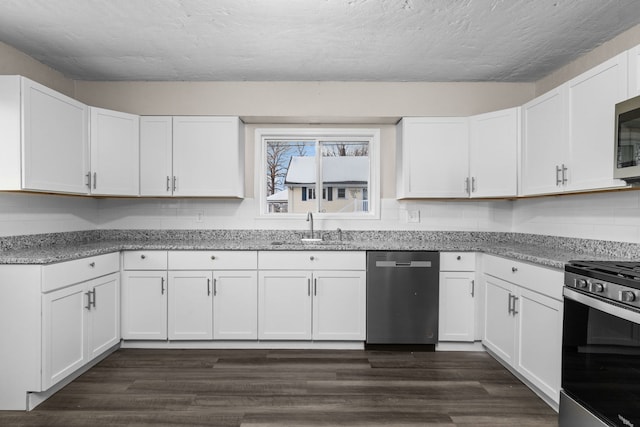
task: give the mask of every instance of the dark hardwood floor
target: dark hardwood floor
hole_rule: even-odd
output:
[[[557,414],[486,353],[432,352],[271,350],[147,350],[127,349],[118,351],[76,380],[31,412],[0,411],[0,426],[95,426],[102,425],[157,426],[161,425],[270,427],[283,426],[557,426]]]

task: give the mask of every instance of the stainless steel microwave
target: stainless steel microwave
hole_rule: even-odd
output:
[[[615,139],[614,178],[622,179],[630,183],[640,183],[640,96],[638,96],[622,102],[615,105]]]

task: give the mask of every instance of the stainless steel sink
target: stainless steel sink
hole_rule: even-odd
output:
[[[277,246],[346,246],[351,244],[351,242],[331,240],[314,239],[304,238],[303,239],[291,241],[272,241],[270,245]]]

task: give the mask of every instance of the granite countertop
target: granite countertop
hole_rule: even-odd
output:
[[[538,236],[527,239],[521,237],[503,238],[505,233],[490,233],[434,232],[428,235],[412,233],[419,238],[409,239],[406,232],[397,232],[398,238],[389,238],[390,231],[381,236],[363,233],[349,236],[349,240],[340,241],[336,239],[317,243],[300,243],[299,239],[275,235],[259,236],[228,232],[224,235],[165,235],[161,232],[141,238],[138,234],[127,237],[126,233],[118,233],[114,236],[102,235],[96,240],[87,239],[81,242],[71,240],[53,244],[25,245],[0,251],[0,264],[48,264],[126,250],[276,250],[353,251],[400,250],[476,251],[510,258],[552,268],[563,269],[566,262],[576,259],[634,259],[639,245],[622,244],[626,250],[620,251],[617,245],[609,245],[609,254],[600,250],[586,251],[577,241],[570,244],[560,238],[547,236],[543,239]],[[595,242],[594,248],[603,247]],[[556,239],[555,243],[549,238]]]

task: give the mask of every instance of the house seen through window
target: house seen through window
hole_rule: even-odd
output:
[[[308,212],[361,214],[370,212],[369,199],[369,191],[371,184],[370,156],[371,142],[369,138],[347,137],[309,138],[272,138],[266,137],[263,141],[264,158],[266,175],[265,195],[266,213],[304,213]]]

